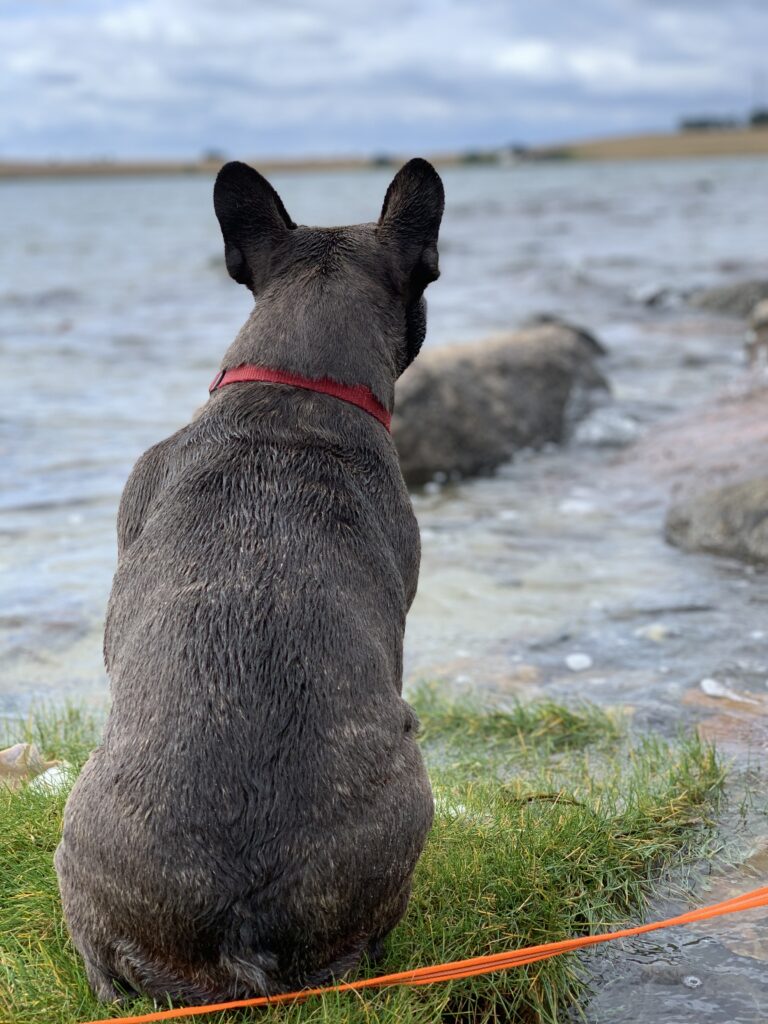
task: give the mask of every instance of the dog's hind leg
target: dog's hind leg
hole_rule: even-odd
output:
[[[86,953],[82,953],[87,978],[91,988],[98,1000],[105,1003],[123,1003],[131,994],[126,985],[119,989],[116,985],[116,980],[113,975],[106,970]]]
[[[366,949],[366,956],[370,965],[374,966],[378,964],[385,954],[386,941],[390,933],[397,925],[405,914],[409,902],[411,889],[410,883],[393,904],[393,908],[383,927],[370,937]]]
[[[122,941],[117,944],[115,959],[118,987],[162,1001],[170,1000],[173,1004],[198,1005],[235,999],[251,998],[287,990],[270,975],[270,969],[276,969],[276,960],[268,955],[253,955],[246,959],[221,955],[217,962],[190,964],[165,962],[144,951],[134,942]]]

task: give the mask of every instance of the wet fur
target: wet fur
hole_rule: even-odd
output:
[[[125,488],[118,518],[119,561],[108,610],[104,647],[113,701],[102,744],[89,759],[69,799],[56,863],[66,920],[96,994],[105,1001],[133,992],[190,1003],[254,996],[323,983],[354,968],[368,949],[376,950],[406,909],[413,871],[433,818],[430,787],[415,739],[415,717],[401,697],[403,625],[416,589],[419,560],[418,530],[390,435],[366,412],[325,395],[278,385],[241,383],[218,390],[191,424],[142,455]],[[269,184],[245,164],[227,164],[217,180],[215,199],[230,273],[259,297],[253,312],[221,366],[251,362],[368,387],[391,409],[395,379],[417,352],[424,334],[423,287],[437,276],[436,240],[443,205],[440,179],[425,161],[412,161],[394,179],[379,223],[338,229],[296,228]]]

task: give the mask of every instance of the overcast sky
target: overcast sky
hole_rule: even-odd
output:
[[[704,113],[743,115],[754,102],[767,103],[768,0],[377,0],[7,0],[0,0],[0,157],[195,156],[207,148],[241,156],[433,151],[516,142],[530,143],[673,127],[681,115]]]

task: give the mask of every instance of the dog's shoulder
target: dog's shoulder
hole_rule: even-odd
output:
[[[130,546],[140,533],[154,499],[166,483],[173,470],[179,448],[183,446],[187,435],[194,423],[183,428],[145,451],[136,462],[122,493],[118,513],[117,527],[119,555]]]

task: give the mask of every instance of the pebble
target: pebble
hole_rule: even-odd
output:
[[[538,667],[532,664],[518,664],[511,673],[509,677],[511,682],[526,684],[531,684],[537,682],[540,677],[540,671]]]
[[[759,704],[759,701],[752,698],[741,695],[732,690],[716,679],[707,677],[701,680],[699,685],[701,690],[708,696],[715,698],[725,698],[737,702],[752,704]]]
[[[593,664],[593,660],[590,655],[580,652],[575,652],[566,656],[565,661],[566,666],[573,672],[579,672],[591,668]]]
[[[598,408],[578,424],[574,433],[574,439],[576,443],[596,447],[624,447],[636,441],[640,434],[639,424],[633,419],[610,407]]]
[[[560,502],[559,509],[560,513],[567,515],[587,515],[594,511],[595,507],[593,503],[585,499],[577,498],[568,498]]]
[[[66,761],[62,763],[48,769],[30,781],[28,788],[40,792],[57,793],[67,788],[73,779],[73,768]]]
[[[667,637],[677,635],[678,631],[661,622],[655,622],[639,628],[634,631],[634,636],[638,638],[651,640],[656,643],[662,643]]]

